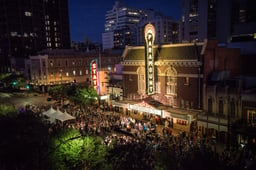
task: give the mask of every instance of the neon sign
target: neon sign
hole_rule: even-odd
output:
[[[148,95],[153,94],[154,94],[155,85],[154,80],[154,62],[153,51],[153,47],[155,36],[155,30],[153,25],[151,24],[147,24],[144,30],[146,43],[145,49],[146,47],[145,65],[146,65],[145,69],[146,77],[146,85],[147,89],[146,91]]]
[[[92,60],[90,64],[90,69],[91,67],[90,71],[91,69],[91,84],[94,89],[97,89],[98,82],[97,84],[98,80],[97,75],[97,60],[95,59],[96,60]]]

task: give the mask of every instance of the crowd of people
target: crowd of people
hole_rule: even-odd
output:
[[[126,168],[140,169],[142,165],[148,169],[155,169],[157,159],[154,155],[154,153],[170,153],[169,156],[174,160],[171,168],[186,169],[193,165],[200,165],[200,167],[210,167],[207,169],[222,169],[238,167],[240,169],[242,169],[254,166],[255,167],[254,163],[256,159],[255,151],[247,147],[231,147],[218,154],[216,150],[216,144],[211,141],[212,140],[203,139],[193,133],[189,134],[184,132],[176,136],[170,134],[166,135],[168,133],[156,133],[155,131],[151,131],[152,121],[147,122],[140,120],[136,120],[129,115],[113,112],[105,112],[101,109],[97,107],[93,107],[85,109],[75,108],[66,108],[67,112],[76,117],[75,121],[71,121],[62,123],[55,123],[50,126],[51,132],[63,126],[70,128],[78,128],[82,135],[97,135],[102,136],[104,144],[109,147],[114,148],[112,154],[119,155],[120,159],[130,162],[126,165],[121,166],[130,166]],[[45,106],[28,106],[28,108],[39,114],[47,110],[50,106]],[[134,132],[132,133],[123,133],[119,130],[124,128],[126,132]],[[183,164],[185,160],[187,164]]]

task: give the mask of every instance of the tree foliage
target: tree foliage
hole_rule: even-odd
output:
[[[98,99],[99,97],[97,93],[93,88],[89,87],[76,87],[74,91],[74,94],[70,96],[69,94],[69,99],[75,103],[80,105],[81,107],[85,107],[89,105],[97,104]]]
[[[63,98],[67,96],[67,89],[65,85],[58,85],[54,86],[51,86],[49,89],[49,95],[51,95],[53,99],[57,100],[61,100]]]
[[[12,117],[17,115],[17,111],[13,105],[4,104],[0,104],[0,117]]]
[[[58,137],[53,138],[53,146],[54,150],[52,154],[50,155],[51,165],[53,166],[52,169],[84,169],[85,166],[88,169],[101,169],[100,167],[104,165],[106,150],[106,149],[105,145],[103,145],[100,138],[87,136],[88,137],[82,137],[78,131],[73,129],[74,130],[66,130],[57,135]]]
[[[15,116],[10,116],[0,117],[0,132],[2,137],[0,139],[0,169],[21,169],[19,170],[26,169],[39,169],[44,167],[41,156],[45,149],[43,148],[47,148],[47,142],[48,130],[46,126],[42,122],[39,117],[36,117],[35,115],[27,113],[26,114],[22,113],[24,114],[19,114]]]

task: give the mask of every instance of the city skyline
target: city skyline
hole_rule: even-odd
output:
[[[75,1],[69,0],[69,11],[70,27],[70,31],[71,41],[79,42],[83,41],[87,37],[91,41],[101,43],[101,36],[104,31],[105,15],[108,10],[111,10],[116,0],[105,1],[101,0],[96,0],[92,1],[86,0],[77,0]],[[174,20],[179,20],[181,15],[180,4],[180,0],[168,1],[170,0],[161,0],[162,3],[156,0],[149,0],[151,1],[141,0],[138,1],[134,0],[123,0],[119,2],[121,2],[126,6],[141,9],[152,9],[156,11],[160,12],[167,16],[173,17]],[[91,24],[86,24],[89,22]]]

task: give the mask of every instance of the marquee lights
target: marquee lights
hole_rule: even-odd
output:
[[[154,88],[155,90],[154,83],[154,62],[153,51],[153,47],[155,36],[155,30],[153,25],[151,24],[147,24],[144,31],[145,35],[146,45],[146,52],[145,56],[146,60],[145,59],[146,71],[146,77],[147,93],[148,95],[153,94],[154,94]]]
[[[94,89],[97,89],[98,82],[97,84],[98,80],[97,73],[97,60],[95,59],[96,60],[92,60],[90,65],[91,75],[91,84]]]

